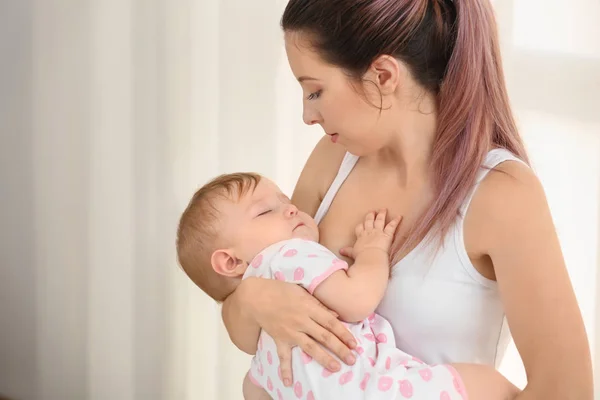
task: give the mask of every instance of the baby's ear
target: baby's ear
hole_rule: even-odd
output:
[[[218,274],[228,277],[238,277],[243,275],[248,265],[248,263],[237,258],[231,249],[221,249],[214,251],[211,257],[211,264],[214,271]]]

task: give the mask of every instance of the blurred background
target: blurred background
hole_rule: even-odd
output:
[[[288,68],[278,23],[286,0],[0,0],[0,393],[12,399],[169,400],[241,400],[241,380],[250,360],[231,344],[221,322],[219,308],[189,282],[177,266],[174,244],[176,221],[195,189],[215,174],[240,170],[253,170],[274,178],[290,195],[307,155],[323,132],[317,127],[304,127],[301,118],[301,91]],[[600,229],[600,2],[596,0],[497,0],[495,4],[500,27],[504,61],[513,106],[535,168],[545,186],[570,273],[585,320],[596,364],[600,361],[599,233]],[[518,385],[525,385],[525,375],[515,348],[510,347],[501,371]]]

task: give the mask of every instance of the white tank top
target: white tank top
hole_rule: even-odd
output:
[[[392,268],[392,275],[385,295],[377,310],[379,314],[388,320],[393,327],[398,348],[430,364],[457,362],[479,363],[498,367],[510,338],[503,307],[496,282],[483,277],[471,263],[464,245],[463,227],[464,217],[459,217],[443,239],[443,245],[436,253],[432,244],[419,244]],[[320,223],[327,212],[337,192],[356,164],[358,157],[347,152],[331,186],[325,196],[315,216],[316,222]],[[506,149],[494,149],[487,154],[477,177],[475,186],[461,207],[461,216],[465,215],[475,191],[488,172],[504,161],[521,161]]]

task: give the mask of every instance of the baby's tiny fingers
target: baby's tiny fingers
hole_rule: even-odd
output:
[[[373,229],[374,226],[375,214],[374,212],[369,212],[365,217],[364,225],[364,229]]]
[[[344,247],[339,250],[340,255],[348,257],[354,259],[353,247]]]
[[[377,214],[374,224],[374,228],[378,230],[383,230],[385,226],[385,221],[387,212],[385,209],[381,209]]]
[[[394,235],[402,219],[402,217],[397,217],[388,223],[384,229],[384,233],[385,233],[389,235]]]
[[[355,230],[355,234],[357,238],[361,236],[364,231],[364,227],[363,223],[359,223],[356,227]]]

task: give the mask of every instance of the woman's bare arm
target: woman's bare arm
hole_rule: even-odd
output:
[[[256,351],[259,336],[261,328],[258,324],[256,320],[250,312],[248,303],[244,303],[246,289],[251,292],[252,288],[247,286],[251,285],[256,278],[248,278],[241,282],[237,289],[224,301],[222,309],[222,318],[231,340],[239,349],[248,354],[254,355]]]
[[[592,400],[593,383],[590,350],[583,321],[564,261],[559,242],[542,186],[531,170],[517,162],[507,162],[502,164],[485,179],[473,200],[474,218],[485,222],[478,239],[492,260],[509,325],[526,370],[528,379],[527,387],[516,399],[521,400],[531,399]]]

